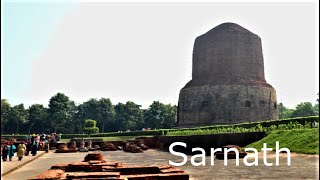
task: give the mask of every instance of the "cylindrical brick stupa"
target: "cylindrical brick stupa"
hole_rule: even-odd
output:
[[[180,91],[178,107],[178,125],[181,127],[215,124],[224,124],[259,121],[264,120],[277,119],[277,104],[276,91],[271,85],[266,82],[264,74],[264,63],[262,51],[261,40],[259,36],[240,26],[234,23],[223,23],[204,34],[196,38],[193,51],[193,60],[192,79]]]

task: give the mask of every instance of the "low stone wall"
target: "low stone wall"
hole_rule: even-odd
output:
[[[182,136],[160,136],[149,138],[143,138],[143,143],[152,148],[156,148],[168,151],[171,144],[175,142],[183,142],[187,144],[187,148],[182,147],[177,145],[174,149],[176,151],[182,152],[186,154],[192,154],[192,148],[199,147],[205,150],[207,155],[210,155],[210,148],[220,148],[226,145],[237,145],[243,147],[249,144],[257,141],[261,139],[267,135],[263,132],[253,132],[249,133],[234,133],[220,134],[204,135]],[[152,145],[156,144],[155,147]]]

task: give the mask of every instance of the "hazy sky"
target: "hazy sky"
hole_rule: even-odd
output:
[[[109,97],[114,104],[121,102],[132,101],[141,105],[146,109],[155,99],[165,103],[177,104],[180,89],[191,79],[192,69],[192,51],[195,38],[224,22],[234,22],[261,36],[264,56],[266,80],[277,90],[278,102],[283,102],[286,106],[293,107],[300,102],[309,101],[315,103],[316,95],[319,91],[318,46],[316,35],[320,28],[315,24],[316,8],[315,3],[135,3],[26,3],[5,1],[1,15],[2,21],[1,38],[1,98],[7,98],[12,105],[23,103],[27,106],[36,103],[47,105],[50,98],[58,92],[63,92],[78,104],[91,98]]]

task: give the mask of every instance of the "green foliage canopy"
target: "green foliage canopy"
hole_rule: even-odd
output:
[[[145,112],[144,114],[145,124],[146,127],[159,129],[160,128],[170,128],[174,126],[176,122],[177,116],[176,117],[177,110],[176,106],[171,106],[170,104],[166,105],[158,101],[154,101]]]
[[[52,123],[50,123],[54,129],[55,133],[56,132],[58,128],[62,128],[68,127],[67,124],[69,124],[71,122],[72,114],[72,103],[67,96],[62,93],[58,93],[50,99],[49,104],[49,121]]]
[[[84,124],[83,131],[87,133],[89,135],[96,133],[100,132],[99,131],[99,128],[97,127],[96,126],[97,121],[96,123],[96,121],[91,119],[87,119]]]
[[[140,108],[141,106],[134,103],[134,102],[129,101],[125,103],[127,104],[118,103],[115,107],[116,117],[116,125],[118,128],[119,129],[124,131],[129,130],[137,130],[142,129],[143,125],[144,127],[143,118],[143,112]]]

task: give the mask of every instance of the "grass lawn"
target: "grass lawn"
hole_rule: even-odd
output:
[[[264,138],[258,141],[248,145],[245,147],[250,147],[255,148],[260,151],[263,146],[263,143],[267,143],[267,147],[269,148],[273,148],[274,151],[275,149],[275,145],[276,141],[279,141],[280,148],[284,148],[283,147],[287,148],[292,152],[307,154],[319,154],[319,128],[315,128],[313,129],[304,129],[284,130],[280,130],[272,131]]]
[[[103,141],[119,141],[132,140],[139,137],[153,137],[151,136],[117,136],[115,137],[100,137],[84,138],[85,139],[103,139]],[[71,140],[69,139],[62,139],[58,142],[68,142]]]

